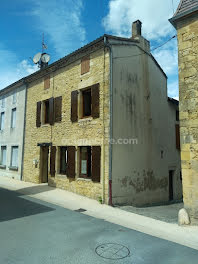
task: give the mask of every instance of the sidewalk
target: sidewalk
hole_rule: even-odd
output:
[[[54,204],[61,206],[70,210],[85,209],[84,214],[110,222],[131,229],[142,232],[146,234],[150,235],[167,240],[186,246],[193,248],[198,250],[198,227],[194,227],[190,226],[186,227],[181,227],[174,223],[168,223],[137,214],[130,212],[124,211],[118,208],[109,207],[109,206],[100,204],[96,201],[70,192],[50,187],[45,184],[35,184],[23,182],[11,179],[4,177],[0,177],[0,187],[5,189],[12,190],[19,192],[23,196],[25,195]]]

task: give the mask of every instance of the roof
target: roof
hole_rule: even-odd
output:
[[[97,47],[104,46],[104,39],[106,38],[129,42],[138,44],[140,42],[137,40],[135,40],[131,38],[126,38],[120,37],[104,34],[104,35],[82,47],[62,58],[58,60],[44,68],[35,72],[36,73],[31,74],[8,86],[2,90],[0,90],[0,95],[9,91],[11,90],[9,89],[14,89],[20,85],[25,83],[26,84],[36,79],[38,79],[52,72],[73,62],[77,59],[76,56],[81,55],[81,57],[85,55],[83,54],[88,50],[86,49],[92,48],[95,44]],[[165,76],[167,79],[167,77],[163,70],[157,62],[151,53],[146,52],[153,60]]]
[[[168,101],[178,106],[179,106],[179,101],[173,98],[169,97],[168,96]]]
[[[10,92],[15,89],[19,87],[20,86],[24,85],[25,83],[25,78],[23,78],[13,83],[1,90],[0,91],[0,96],[2,96],[7,93]]]
[[[186,16],[197,11],[198,11],[198,0],[181,0],[179,5],[174,15],[169,21],[175,26],[175,23],[177,20]]]

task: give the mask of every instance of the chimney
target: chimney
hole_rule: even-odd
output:
[[[132,23],[132,37],[141,36],[142,22],[139,20],[138,20]]]

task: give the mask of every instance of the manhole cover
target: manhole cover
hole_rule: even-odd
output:
[[[103,258],[108,259],[114,260],[121,259],[125,258],[129,256],[130,252],[128,248],[122,245],[114,243],[104,243],[106,244],[99,245],[95,250],[96,254]]]

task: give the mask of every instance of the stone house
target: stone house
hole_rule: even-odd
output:
[[[0,91],[0,176],[5,176],[20,180],[22,177],[22,169],[24,138],[25,109],[26,95],[26,87],[22,79]]]
[[[182,195],[180,173],[180,164],[178,126],[178,102],[173,99],[167,97],[167,77],[150,52],[150,44],[141,34],[141,23],[138,19],[132,26],[133,36],[129,38],[124,38],[107,35],[103,36],[74,52],[26,78],[27,88],[27,97],[23,179],[30,182],[41,183],[47,182],[51,186],[60,188],[111,204],[131,204],[137,206],[148,204],[163,203],[168,201],[181,199]]]
[[[198,224],[198,110],[197,112],[198,106],[198,0],[181,0],[175,15],[169,20],[177,30],[179,59],[179,87],[180,109],[180,122],[181,144],[182,179],[183,183],[183,191],[184,205],[189,214],[192,223]]]

